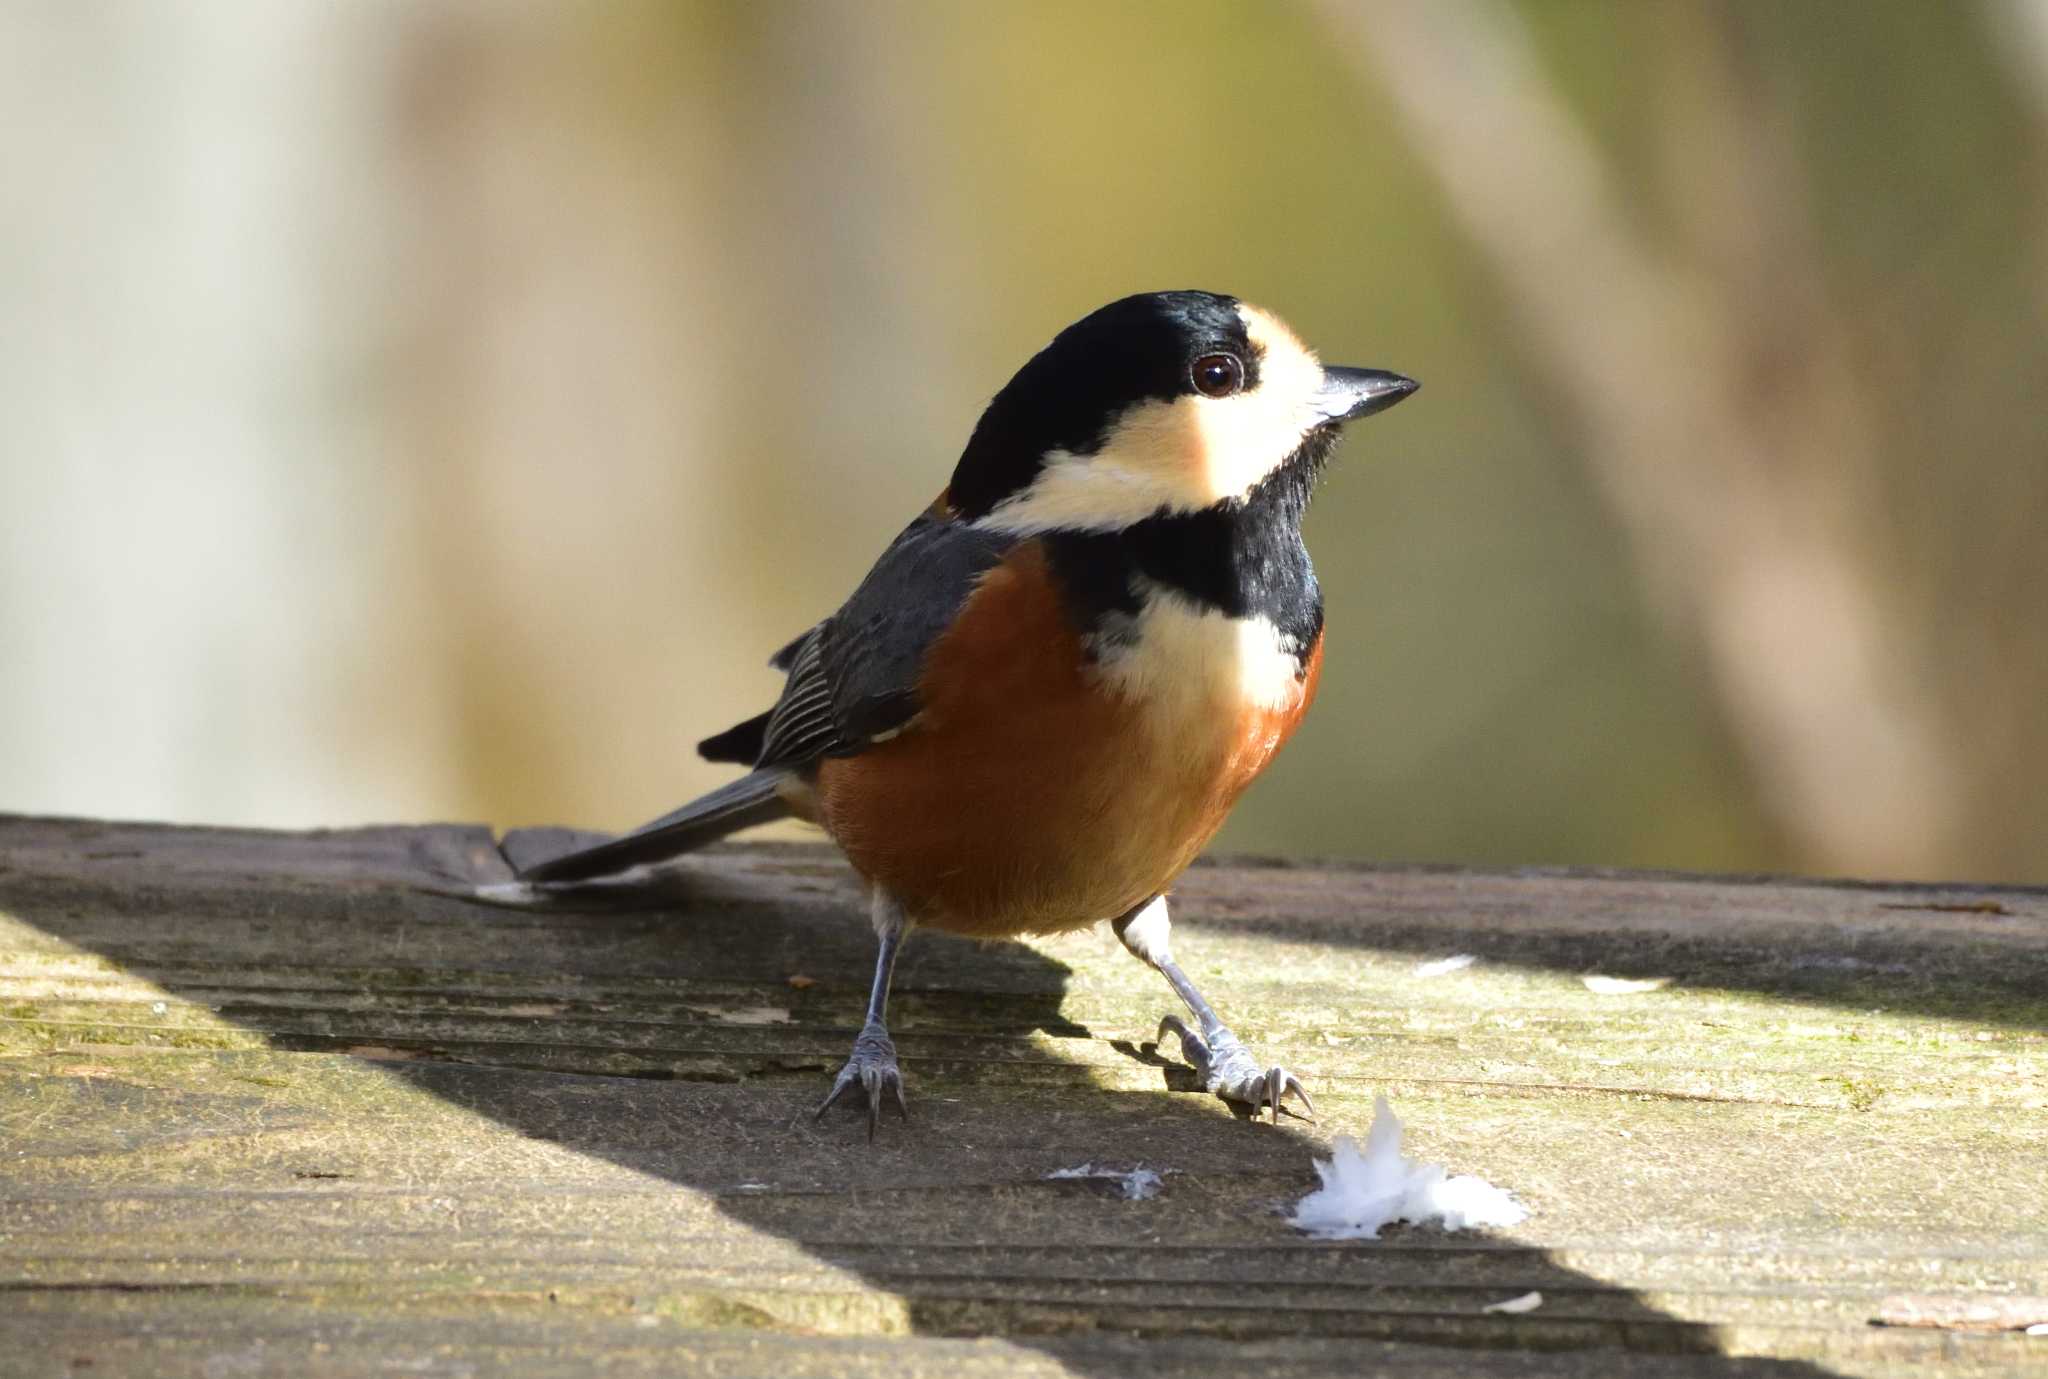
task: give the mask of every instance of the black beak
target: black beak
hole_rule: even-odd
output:
[[[1326,367],[1322,388],[1316,397],[1316,404],[1324,424],[1336,424],[1370,415],[1387,409],[1415,391],[1420,385],[1410,378],[1384,370],[1337,367]]]

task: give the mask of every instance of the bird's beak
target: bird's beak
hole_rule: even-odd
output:
[[[1323,386],[1315,396],[1314,404],[1322,424],[1337,424],[1386,410],[1419,388],[1417,381],[1389,371],[1343,367],[1326,367],[1323,376]]]

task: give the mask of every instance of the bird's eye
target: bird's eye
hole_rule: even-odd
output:
[[[1244,384],[1244,366],[1236,356],[1226,353],[1217,353],[1204,356],[1196,360],[1191,371],[1191,379],[1196,390],[1207,397],[1218,398],[1229,396],[1240,391]]]

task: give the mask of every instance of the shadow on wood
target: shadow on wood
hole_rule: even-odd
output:
[[[1921,1050],[1929,1018],[1854,1019],[1854,1040],[1786,1031],[1821,995],[1663,991],[1604,996],[1554,971],[1617,955],[1683,977],[1732,971],[1780,925],[1786,953],[1820,952],[1791,900],[1759,902],[1714,943],[1715,888],[1663,878],[1517,878],[1448,873],[1212,867],[1188,877],[1184,955],[1255,1047],[1306,1072],[1331,1128],[1362,1131],[1373,1089],[1388,1086],[1428,1154],[1522,1191],[1539,1214],[1516,1238],[1397,1230],[1377,1245],[1307,1243],[1277,1213],[1310,1185],[1320,1134],[1245,1124],[1138,1048],[1171,994],[1101,937],[985,946],[919,934],[902,958],[894,1014],[915,1116],[868,1147],[857,1116],[809,1117],[860,1018],[871,944],[851,874],[821,848],[735,847],[691,860],[663,891],[541,911],[494,910],[420,889],[506,877],[502,855],[482,829],[399,829],[303,836],[20,820],[0,822],[4,1026],[5,1250],[21,1354],[171,1375],[253,1358],[250,1372],[351,1373],[376,1356],[553,1373],[731,1368],[776,1373],[1325,1373],[1691,1373],[2008,1372],[2028,1341],[1869,1328],[1880,1295],[1929,1278],[1961,1291],[2014,1287],[2042,1262],[2041,1046],[2020,992],[1996,1004],[2013,1035]],[[1085,1163],[1161,1170],[1166,1191],[1148,1202],[1046,1174]],[[1485,955],[1465,973],[1418,979],[1414,954],[1456,945]],[[2012,894],[2013,957],[2041,940],[2039,893]],[[1991,1179],[1972,1188],[1935,1163],[1944,1147]],[[1924,1103],[1936,1094],[1975,1108],[1946,1131]],[[1533,1289],[1546,1302],[1523,1316],[1479,1309]]]

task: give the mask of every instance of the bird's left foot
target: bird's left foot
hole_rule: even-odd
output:
[[[814,1113],[814,1118],[820,1118],[851,1089],[858,1087],[865,1093],[869,1139],[874,1140],[879,1122],[884,1089],[892,1092],[899,1111],[907,1122],[909,1114],[895,1048],[885,1028],[877,1023],[869,1023],[855,1041],[853,1053],[836,1078],[833,1088]]]
[[[1296,1074],[1277,1066],[1262,1068],[1242,1042],[1224,1026],[1217,1024],[1206,1040],[1176,1015],[1167,1015],[1160,1024],[1158,1038],[1161,1043],[1169,1030],[1179,1036],[1183,1056],[1194,1066],[1208,1091],[1229,1101],[1251,1105],[1254,1120],[1270,1106],[1274,1124],[1278,1123],[1284,1099],[1290,1094],[1297,1096],[1312,1123],[1316,1117],[1312,1099]]]

